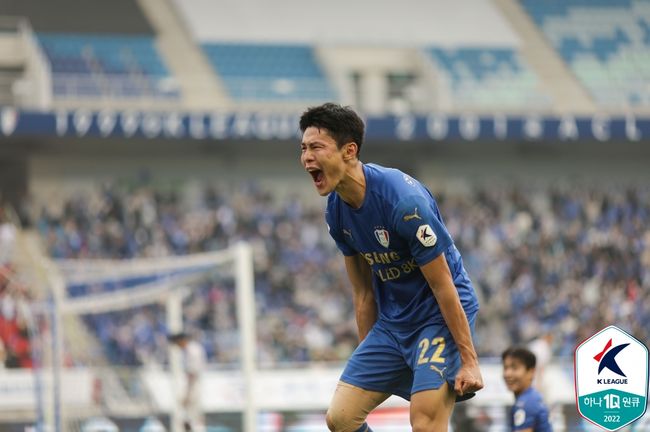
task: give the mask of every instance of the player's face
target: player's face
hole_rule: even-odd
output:
[[[313,127],[309,127],[304,132],[301,145],[301,162],[303,166],[310,175],[318,192],[321,196],[325,196],[334,191],[343,178],[345,174],[346,165],[343,158],[343,150],[339,149],[336,142],[325,129]]]
[[[510,357],[506,357],[503,364],[503,374],[504,380],[508,389],[516,394],[519,394],[528,388],[532,383],[535,371],[535,369],[527,369],[523,362],[516,358]]]

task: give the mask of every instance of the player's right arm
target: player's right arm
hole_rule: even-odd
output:
[[[514,426],[512,430],[514,432],[534,432],[534,428],[532,427],[528,427],[521,425],[523,426],[516,427],[518,426]]]
[[[345,257],[345,264],[348,276],[353,288],[353,300],[359,337],[360,341],[363,341],[377,320],[377,307],[374,295],[372,280],[372,270],[370,266],[360,254]]]
[[[533,432],[536,430],[547,430],[544,428],[539,428],[538,426],[548,422],[548,413],[540,402],[537,402],[529,398],[525,400],[524,405],[515,409],[513,413],[512,423],[514,432]]]

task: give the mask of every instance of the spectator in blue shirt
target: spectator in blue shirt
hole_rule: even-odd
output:
[[[502,355],[503,367],[503,375],[507,388],[515,394],[515,401],[509,417],[510,430],[524,432],[551,432],[552,428],[549,422],[549,413],[539,392],[531,386],[535,375],[536,365],[536,357],[529,349],[521,347],[512,347],[505,350]]]

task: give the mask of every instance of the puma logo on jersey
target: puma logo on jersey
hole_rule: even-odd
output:
[[[408,214],[404,216],[403,217],[403,221],[406,222],[415,219],[421,220],[421,218],[418,214],[417,209],[418,211],[417,207],[416,207],[413,214]]]
[[[346,229],[342,229],[343,233],[351,238],[352,238],[352,234],[351,230]]]
[[[431,370],[438,372],[443,379],[444,377],[444,373],[447,368],[447,367],[440,369],[436,366],[434,365],[430,365]]]

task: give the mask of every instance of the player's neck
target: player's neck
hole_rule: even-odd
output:
[[[515,397],[517,398],[521,395],[527,391],[531,388],[531,385],[530,385],[526,387],[525,388],[518,392],[514,392]]]
[[[349,166],[345,173],[343,178],[336,187],[336,192],[344,202],[356,209],[360,208],[364,202],[366,190],[366,180],[363,168],[363,164],[357,160]]]

